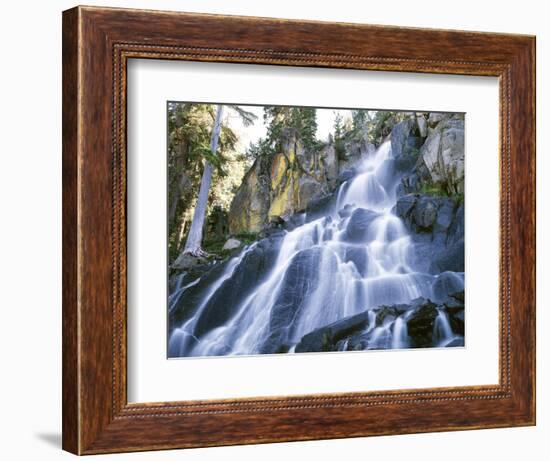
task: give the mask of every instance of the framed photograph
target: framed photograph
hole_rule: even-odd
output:
[[[535,38],[528,36],[88,7],[76,7],[63,13],[63,449],[84,454],[535,425]]]

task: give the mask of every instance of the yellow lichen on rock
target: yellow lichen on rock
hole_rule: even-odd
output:
[[[274,190],[278,188],[282,181],[285,176],[287,170],[288,164],[286,156],[282,153],[279,153],[274,156],[271,168],[271,189]]]
[[[291,165],[295,163],[296,159],[296,144],[300,142],[299,140],[293,139],[293,142],[289,142],[285,147],[285,153],[288,160]]]
[[[268,218],[270,219],[276,216],[282,217],[291,214],[294,210],[293,211],[294,195],[294,181],[292,177],[289,177],[284,187],[274,196],[272,198],[268,213]]]

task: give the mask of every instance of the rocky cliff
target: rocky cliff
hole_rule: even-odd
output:
[[[392,148],[403,169],[409,168],[409,174],[404,177],[399,190],[401,194],[425,191],[431,191],[441,195],[462,195],[464,191],[464,143],[465,137],[464,114],[452,114],[432,113],[430,114],[421,114],[402,122],[394,127],[391,134]]]
[[[255,242],[233,252],[231,258],[201,266],[173,277],[169,304],[170,356],[301,352],[426,347],[463,346],[464,339],[464,116],[455,114],[410,113],[394,125],[376,150],[362,136],[346,143],[344,153],[337,155],[331,143],[315,151],[305,150],[295,131],[285,130],[280,152],[258,157],[246,175],[232,203],[229,221],[231,233],[259,233]]]
[[[350,169],[370,149],[374,147],[365,142],[357,142],[348,145],[345,154],[338,156],[332,143],[327,144],[316,150],[306,150],[296,130],[286,129],[283,133],[280,152],[259,156],[248,171],[231,204],[229,216],[229,226],[231,234],[250,233],[258,233],[273,221],[286,220],[292,215],[306,210],[311,203],[332,193],[340,182],[341,173]]]
[[[375,146],[368,142],[368,127],[356,139],[346,143],[343,152],[337,154],[333,143],[329,143],[316,150],[306,150],[296,130],[288,129],[283,132],[280,152],[259,156],[248,171],[231,204],[229,215],[229,229],[231,234],[258,233],[272,222],[286,220],[294,214],[302,212],[335,191],[341,182],[353,175],[356,163],[374,150]],[[460,114],[424,113],[410,113],[406,119],[392,127],[389,137],[397,170],[406,173],[398,190],[399,196],[411,193],[429,193],[437,195],[458,196],[464,193],[464,117]]]
[[[415,243],[417,264],[427,272],[436,273],[447,271],[464,271],[464,150],[465,130],[463,114],[429,113],[431,114],[418,114],[396,125],[391,133],[392,150],[396,159],[396,166],[405,173],[397,190],[398,199],[395,208],[396,214],[401,217],[408,228]]]

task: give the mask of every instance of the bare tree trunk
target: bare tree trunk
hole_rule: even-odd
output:
[[[185,246],[183,251],[175,262],[176,266],[185,253],[189,253],[195,256],[200,256],[205,254],[201,247],[208,197],[212,179],[213,167],[208,161],[205,161],[205,165],[202,177],[196,206],[194,212],[193,218]],[[221,128],[222,123],[223,105],[218,105],[214,125],[211,136],[210,148],[213,154],[216,154]]]

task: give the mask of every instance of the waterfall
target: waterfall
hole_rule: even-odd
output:
[[[434,325],[434,337],[437,343],[437,345],[443,347],[453,340],[455,337],[452,330],[450,322],[448,316],[445,312],[438,308],[438,313]]]
[[[412,311],[409,311],[396,318],[393,325],[392,338],[392,349],[398,349],[405,348],[409,347],[409,338],[407,324],[408,319],[412,313]]]
[[[391,145],[390,141],[386,141],[375,151],[373,155],[368,155],[358,167],[358,173],[351,179],[342,184],[338,193],[338,198],[336,206],[337,210],[341,209],[347,204],[352,204],[359,207],[364,207],[372,210],[383,211],[388,211],[395,203],[395,187],[399,178],[394,178],[393,165],[393,160],[391,156]]]
[[[252,251],[253,245],[230,261],[220,278],[213,284],[198,307],[194,316],[172,332],[169,341],[169,356],[244,355],[277,351],[273,344],[284,344],[287,352],[292,352],[302,337],[314,330],[349,316],[368,311],[370,320],[367,330],[372,333],[368,348],[409,348],[407,322],[410,312],[391,318],[381,325],[374,327],[376,316],[374,309],[380,306],[409,302],[417,297],[432,297],[432,285],[437,276],[416,271],[413,264],[414,243],[403,222],[392,210],[396,202],[396,189],[401,177],[395,172],[390,142],[386,141],[376,151],[368,153],[358,166],[356,175],[342,184],[336,193],[336,203],[325,210],[323,217],[309,221],[306,215],[295,229],[286,231],[279,244],[276,260],[261,281],[232,308],[232,317],[198,337],[196,326],[209,300],[225,281],[230,279],[246,253]],[[443,312],[438,313],[434,334],[440,342],[449,340],[452,334],[448,320]],[[179,288],[170,298],[169,305],[183,297],[188,286]]]
[[[174,289],[168,298],[169,311],[171,311],[175,305],[176,306],[179,300],[183,295],[187,289],[198,284],[201,280],[200,277],[196,279],[182,287],[183,279],[185,278],[186,272],[178,275],[176,280]]]
[[[201,314],[209,299],[222,284],[226,280],[230,278],[234,270],[243,259],[246,254],[253,246],[249,247],[238,256],[231,259],[221,276],[210,289],[208,294],[203,299],[194,316],[173,332],[169,339],[168,350],[170,356],[174,356],[185,355],[185,352],[190,344],[194,344],[198,341],[197,337],[193,334],[194,328]],[[175,306],[177,302],[184,294],[187,289],[199,283],[199,278],[183,287],[178,289],[169,297],[168,301],[169,311]],[[178,279],[176,289],[181,285],[181,279]]]

